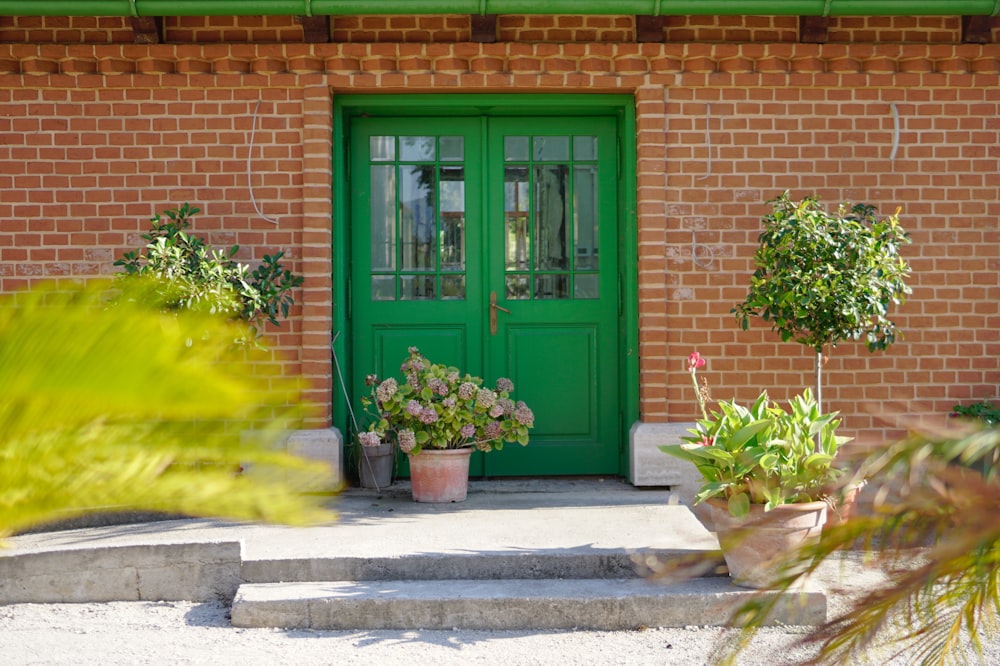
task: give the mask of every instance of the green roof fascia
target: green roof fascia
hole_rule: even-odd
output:
[[[368,0],[363,2],[358,0],[0,0],[0,16],[249,16],[290,15],[297,16],[399,14],[540,14],[563,15],[770,15],[833,16],[1000,15],[1000,0]]]

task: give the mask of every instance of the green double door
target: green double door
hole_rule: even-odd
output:
[[[472,476],[609,474],[618,472],[620,439],[618,213],[616,122],[613,117],[551,118],[478,116],[440,118],[408,117],[354,118],[350,126],[349,177],[352,259],[350,292],[353,341],[353,387],[355,399],[366,394],[364,375],[395,376],[411,345],[435,362],[452,365],[491,382],[502,375],[514,381],[514,398],[525,401],[537,415],[528,447],[508,443],[501,452],[474,455]]]

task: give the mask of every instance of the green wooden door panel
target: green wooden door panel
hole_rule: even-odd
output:
[[[468,337],[468,327],[462,324],[427,326],[410,325],[406,327],[378,325],[372,326],[375,363],[374,371],[381,379],[391,376],[400,377],[400,367],[403,361],[409,358],[408,348],[415,345],[429,358],[437,362],[462,368],[468,367],[469,361],[467,354],[470,344]]]
[[[363,379],[373,372],[379,377],[399,376],[399,367],[413,345],[434,362],[452,364],[474,374],[483,373],[482,348],[483,329],[482,274],[481,193],[481,119],[400,118],[358,118],[351,125],[350,168],[352,269],[350,295],[354,348],[352,388],[356,410],[360,410],[360,397],[369,395]]]
[[[616,124],[614,118],[587,118],[493,119],[490,124],[487,205],[488,289],[497,294],[498,311],[496,335],[487,332],[487,359],[492,375],[512,375],[517,395],[535,411],[536,421],[528,447],[506,447],[500,455],[485,458],[487,475],[517,474],[519,469],[538,474],[599,474],[617,471],[619,434],[618,365],[617,166]]]
[[[473,457],[472,475],[609,474],[619,470],[619,340],[617,127],[614,115],[582,117],[354,117],[350,123],[349,182],[351,225],[350,315],[353,338],[352,389],[356,406],[367,392],[365,375],[396,376],[410,346],[417,346],[428,358],[486,378],[509,377],[515,382],[515,398],[527,402],[537,416],[528,447],[508,443],[502,451]]]
[[[528,470],[543,470],[543,474],[606,474],[617,465],[617,449],[600,436],[601,400],[614,399],[615,391],[606,396],[600,393],[598,334],[595,326],[541,326],[508,326],[506,352],[508,369],[517,390],[517,396],[532,406],[536,414],[536,424],[527,448],[508,443],[500,454],[486,456],[486,470],[489,475],[516,475]]]

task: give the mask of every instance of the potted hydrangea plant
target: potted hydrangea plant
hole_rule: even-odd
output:
[[[492,388],[485,387],[481,378],[462,373],[456,368],[430,362],[416,347],[410,347],[408,357],[401,366],[402,382],[391,377],[381,380],[370,374],[366,383],[372,387],[372,396],[362,401],[366,409],[374,407],[375,417],[363,441],[370,445],[383,441],[392,441],[409,457],[413,498],[419,502],[451,502],[464,500],[467,492],[469,461],[473,450],[488,452],[502,449],[505,442],[529,443],[528,429],[534,426],[534,414],[528,406],[511,398],[514,387],[510,379],[500,377]]]
[[[696,373],[706,362],[696,351],[688,359],[688,369],[696,389],[702,417],[681,444],[661,446],[662,451],[693,463],[704,478],[694,504],[707,503],[711,508],[710,515],[731,574],[738,584],[757,587],[766,585],[774,573],[773,560],[804,542],[818,538],[826,519],[827,505],[825,500],[841,471],[833,465],[839,446],[848,439],[836,436],[835,431],[839,424],[836,413],[822,414],[809,389],[790,400],[787,410],[770,401],[765,390],[749,408],[732,401],[718,401],[718,410],[709,413],[705,405],[707,390],[698,386]]]

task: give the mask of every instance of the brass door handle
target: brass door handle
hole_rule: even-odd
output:
[[[509,314],[512,312],[508,309],[497,304],[497,296],[495,291],[491,291],[489,299],[489,322],[491,335],[497,335],[497,311],[499,310]]]

